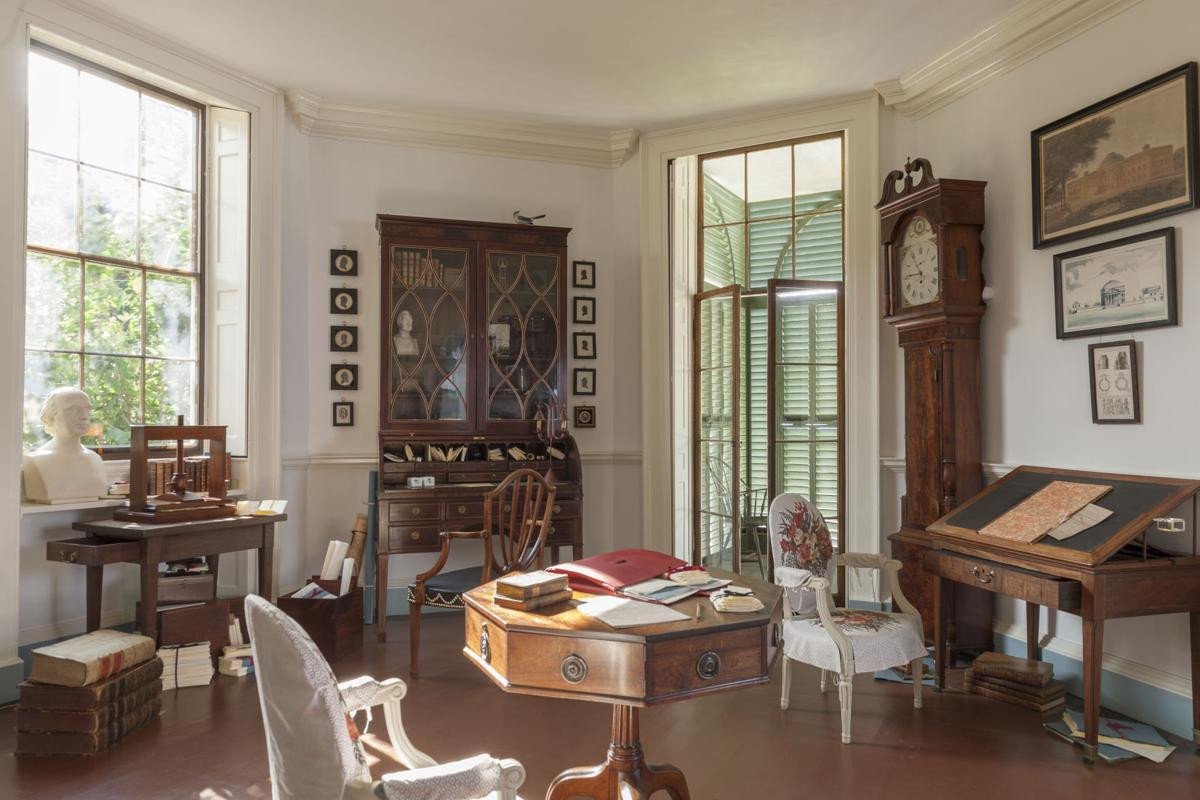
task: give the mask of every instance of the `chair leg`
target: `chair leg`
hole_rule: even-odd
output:
[[[782,689],[780,703],[781,710],[787,710],[789,706],[790,700],[791,672],[791,661],[785,654],[783,658],[781,679]]]
[[[416,591],[416,597],[409,603],[410,609],[409,621],[410,627],[410,674],[413,679],[419,677],[418,665],[419,661],[420,635],[421,611],[424,599],[424,586],[419,586]]]
[[[923,702],[922,698],[923,684],[923,657],[918,657],[911,662],[911,674],[913,681],[914,690],[913,697],[913,704],[915,709],[921,709]]]
[[[843,744],[851,743],[852,686],[852,675],[840,674],[838,680],[838,685],[841,716],[841,739]]]
[[[825,693],[827,689],[828,671],[821,669],[820,672],[820,680],[819,687],[821,693]]]

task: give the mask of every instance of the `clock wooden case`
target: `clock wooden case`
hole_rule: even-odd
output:
[[[930,539],[923,529],[982,488],[980,429],[980,321],[987,308],[983,300],[982,243],[985,181],[936,179],[929,161],[918,157],[886,177],[878,208],[881,223],[883,318],[897,328],[904,355],[905,493],[901,500],[901,529],[891,536],[893,555],[903,562],[900,584],[921,612],[928,641],[933,639],[935,579],[924,570],[924,555]],[[951,649],[992,648],[991,597],[984,591],[960,584],[953,599],[948,636]]]

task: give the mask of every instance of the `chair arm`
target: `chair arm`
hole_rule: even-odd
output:
[[[890,592],[895,606],[899,608],[902,613],[914,616],[918,619],[918,629],[923,631],[920,613],[904,594],[898,578],[898,574],[902,567],[901,562],[895,559],[890,559],[886,566],[888,576]]]
[[[438,558],[434,565],[428,570],[416,576],[415,583],[421,584],[438,574],[446,564],[449,556],[451,541],[455,539],[484,538],[490,545],[490,537],[485,537],[483,531],[444,531],[439,534],[440,542],[440,550]]]
[[[525,770],[520,763],[512,759],[498,760],[486,754],[467,759],[406,771],[385,774],[375,788],[374,797],[389,800],[462,800],[487,797],[495,793],[503,800],[515,800],[517,790],[525,780]]]
[[[899,566],[899,562],[885,554],[861,553],[842,553],[835,556],[837,564],[852,568],[863,568],[881,570],[887,568],[893,563]]]
[[[403,726],[400,711],[400,704],[407,692],[407,685],[396,677],[380,682],[368,675],[337,684],[348,713],[352,714],[379,705],[383,706],[386,726],[394,754],[399,762],[412,769],[436,765],[436,761],[413,745]]]
[[[832,618],[833,602],[830,582],[828,578],[815,578],[809,585],[816,591],[817,607],[818,615],[826,632],[832,639],[838,651],[841,664],[841,675],[846,676],[853,676],[855,669],[853,647],[848,638]]]

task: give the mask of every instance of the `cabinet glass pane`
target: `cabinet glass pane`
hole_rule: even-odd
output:
[[[531,419],[536,413],[538,405],[558,396],[559,330],[558,308],[560,287],[558,256],[550,255],[492,252],[488,256],[487,289],[487,334],[488,382],[487,419],[492,420]]]

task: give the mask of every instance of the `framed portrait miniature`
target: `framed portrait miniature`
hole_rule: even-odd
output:
[[[597,358],[596,351],[596,333],[589,331],[577,331],[572,333],[572,358],[579,359],[589,360]]]
[[[576,324],[595,324],[596,316],[596,298],[592,297],[573,297],[573,308],[572,321]]]
[[[595,270],[595,262],[589,261],[572,261],[572,288],[594,289],[596,285]]]
[[[1129,226],[1141,222],[1197,207],[1197,157],[1198,143],[1197,110],[1197,63],[1191,62],[1040,128],[1031,133],[1034,248],[1041,248]]]
[[[357,330],[357,326],[331,326],[330,331],[330,348],[332,352],[357,352],[358,348]]]
[[[595,407],[590,405],[578,405],[573,407],[574,428],[596,428],[596,416]]]
[[[354,403],[349,401],[340,401],[332,403],[333,415],[333,427],[352,427],[354,424]]]
[[[358,365],[354,364],[332,364],[330,370],[330,389],[335,391],[342,390],[346,391],[358,389]]]
[[[1054,277],[1057,337],[1061,339],[1174,325],[1178,321],[1174,229],[1169,227],[1054,255]]]
[[[330,288],[330,313],[334,315],[358,315],[358,290],[354,288]]]
[[[596,394],[595,379],[596,381],[596,370],[593,368],[574,368],[572,376],[573,378],[573,393],[577,395],[590,396]]]
[[[332,249],[330,252],[330,274],[336,276],[358,276],[358,254],[356,250]]]
[[[1097,424],[1136,424],[1141,422],[1140,393],[1136,343],[1133,339],[1114,342],[1093,344],[1089,346],[1092,416],[1093,422]]]

